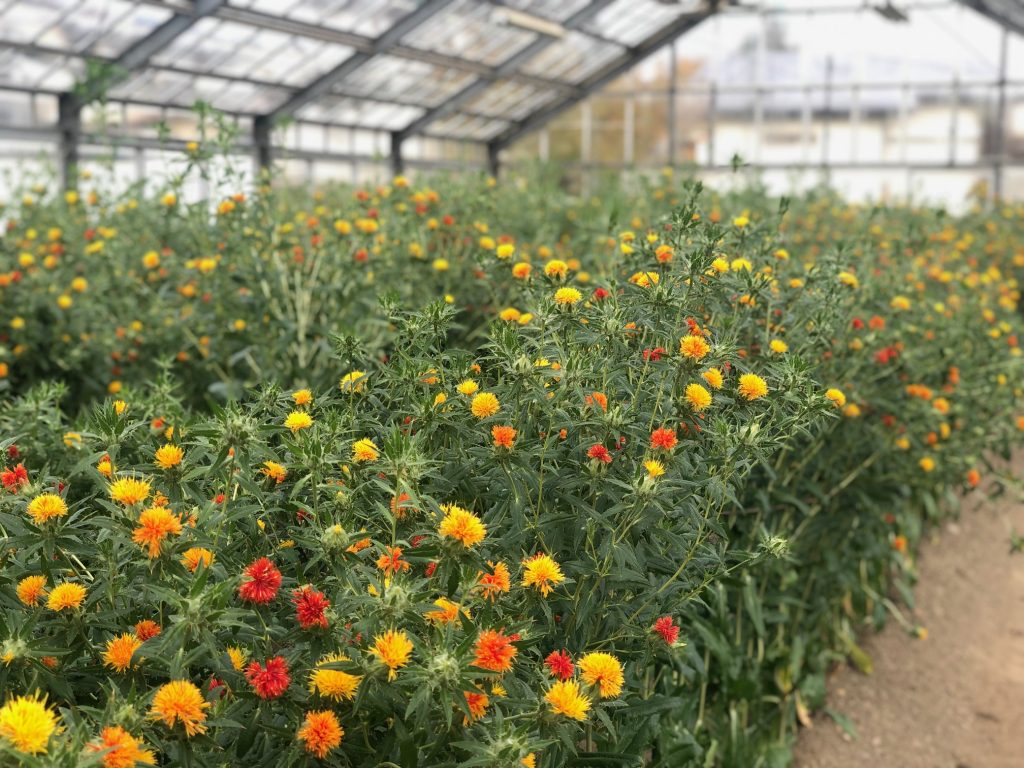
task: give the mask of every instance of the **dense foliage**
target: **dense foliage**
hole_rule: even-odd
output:
[[[0,570],[0,759],[26,765],[351,766],[786,765],[796,724],[822,703],[828,664],[847,657],[867,667],[853,630],[895,611],[893,588],[910,600],[914,544],[927,520],[955,507],[957,490],[977,485],[1022,434],[1018,302],[1020,211],[975,211],[958,218],[933,210],[856,208],[822,192],[780,205],[755,188],[719,197],[668,174],[635,192],[619,186],[582,201],[541,180],[439,180],[428,189],[402,179],[376,190],[328,190],[304,202],[300,193],[271,191],[185,206],[174,191],[112,199],[88,190],[61,198],[38,188],[9,210],[0,252],[0,442],[3,452]]]

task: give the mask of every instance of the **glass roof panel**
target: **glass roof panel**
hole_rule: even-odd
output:
[[[144,7],[125,0],[80,0],[66,9],[59,19],[39,36],[37,40],[40,44],[82,53],[115,57],[171,17],[172,11],[149,6]]]
[[[566,20],[589,4],[590,0],[505,0],[504,5],[519,11],[560,23]]]
[[[335,92],[341,95],[352,95],[383,100],[391,100],[429,107],[438,105],[473,81],[476,77],[471,73],[417,61],[408,60],[386,55],[378,55],[357,69],[336,86]]]
[[[580,82],[623,53],[625,49],[617,45],[600,41],[578,32],[570,31],[564,38],[554,43],[527,62],[522,71],[535,76],[542,76],[575,84]]]
[[[70,89],[85,70],[81,60],[50,53],[29,53],[14,49],[0,50],[0,83],[20,89],[33,89],[49,91],[60,91]]]
[[[425,110],[421,108],[328,95],[306,105],[297,114],[297,118],[322,122],[335,122],[348,125],[356,125],[385,130],[400,130],[423,114]]]
[[[467,139],[479,141],[488,141],[510,127],[510,123],[504,120],[476,117],[458,113],[438,120],[432,124],[429,132],[448,137]]]
[[[293,0],[231,0],[230,5],[288,18],[306,23],[319,25],[374,38],[379,37],[404,16],[416,9],[425,0],[391,0],[385,3],[380,0],[303,0],[297,3]]]
[[[216,108],[224,111],[260,114],[273,110],[288,98],[290,91],[272,86],[260,85],[214,76],[196,76],[173,71],[152,68],[139,72],[111,89],[110,94],[111,98],[120,100],[165,103],[188,107],[200,100],[208,102]]]
[[[652,0],[617,0],[596,15],[594,19],[584,25],[585,30],[627,46],[636,45],[672,22],[682,14],[696,10],[699,6],[698,0],[685,0],[670,5]]]
[[[512,120],[520,120],[535,110],[553,101],[559,94],[556,90],[539,88],[534,86],[513,81],[501,81],[489,86],[482,94],[465,105],[466,111],[485,114]]]
[[[537,37],[534,33],[508,26],[498,26],[493,22],[494,5],[476,0],[457,0],[440,13],[435,15],[403,38],[403,43],[419,48],[494,66],[498,65],[531,43]]]

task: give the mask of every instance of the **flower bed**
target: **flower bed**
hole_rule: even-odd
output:
[[[307,213],[270,194],[222,202],[212,218],[175,200],[22,202],[4,239],[4,379],[12,396],[0,408],[0,446],[6,454],[0,505],[0,653],[0,756],[27,765],[399,765],[403,766],[784,765],[796,723],[822,701],[826,666],[846,656],[866,666],[852,631],[888,614],[890,589],[908,591],[921,524],[951,508],[957,489],[980,483],[989,452],[1007,451],[1021,435],[1019,327],[1015,212],[950,219],[929,211],[856,209],[819,194],[779,207],[754,189],[721,198],[667,178],[641,195],[612,190],[599,201],[578,202],[547,187],[450,182],[444,194],[396,185],[352,198],[330,192]],[[622,232],[608,210],[638,211]],[[238,391],[244,401],[217,406],[206,399]],[[38,383],[62,373],[67,386]]]

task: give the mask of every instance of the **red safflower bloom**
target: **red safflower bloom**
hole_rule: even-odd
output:
[[[678,442],[676,434],[674,429],[664,428],[660,428],[653,431],[651,435],[651,449],[657,449],[670,450],[674,448]]]
[[[29,479],[27,471],[23,463],[19,463],[12,469],[3,471],[0,475],[0,480],[6,490],[12,493],[16,493],[21,487],[29,484]]]
[[[245,675],[259,697],[269,700],[280,697],[287,689],[290,683],[290,679],[287,661],[281,655],[267,660],[264,666],[255,661],[251,662],[246,670]]]
[[[594,290],[593,295],[593,299],[600,301],[605,299],[611,295],[608,290],[602,287],[599,287]]]
[[[14,459],[18,458],[20,454],[20,450],[16,444],[13,444],[8,447],[7,451],[9,458]]]
[[[871,317],[868,324],[870,329],[875,330],[881,330],[885,328],[886,323],[885,319],[877,315]]]
[[[302,629],[327,628],[328,624],[324,611],[332,605],[323,592],[316,591],[311,585],[306,585],[294,591],[292,597],[292,601],[296,608],[297,617]]]
[[[591,458],[606,464],[610,464],[612,461],[612,457],[606,447],[600,444],[595,444],[588,450],[587,455]]]
[[[657,362],[661,360],[662,356],[665,352],[664,348],[659,346],[652,349],[646,349],[642,352],[644,361],[648,361]]]
[[[245,569],[244,574],[248,580],[243,582],[239,588],[239,594],[244,601],[260,604],[267,604],[275,597],[282,583],[282,574],[269,559],[264,557],[257,560],[251,564]]]
[[[519,651],[511,642],[512,638],[504,635],[501,630],[484,630],[479,635],[474,648],[476,655],[472,665],[488,670],[498,672],[505,672],[511,669],[513,659]]]
[[[680,628],[674,624],[672,616],[665,616],[657,619],[654,624],[653,631],[660,635],[667,645],[673,645],[677,640],[680,632]]]
[[[552,675],[563,681],[567,680],[573,676],[575,669],[572,659],[566,650],[557,650],[548,655],[545,659],[544,663],[548,668]]]
[[[857,317],[852,320],[852,326],[854,330],[862,330],[865,326],[864,322],[861,318]]]
[[[427,564],[425,571],[425,576],[429,578],[433,576],[438,564],[437,561],[433,561]]]

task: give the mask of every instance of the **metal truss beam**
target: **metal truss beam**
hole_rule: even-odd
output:
[[[696,26],[717,12],[718,0],[711,0],[711,4],[706,10],[685,14],[640,43],[584,81],[578,94],[542,108],[520,121],[498,136],[490,144],[498,151],[503,150],[523,135],[537,129],[627,72],[637,64]]]
[[[974,10],[1007,29],[1020,35],[1024,35],[1024,4],[1010,0],[1005,5],[1009,6],[1009,13],[1003,10],[1003,4],[998,3],[991,0],[960,0],[961,3]],[[1015,7],[1016,15],[1012,12]]]
[[[353,72],[371,60],[376,56],[390,52],[404,37],[450,5],[455,0],[429,0],[415,10],[403,17],[379,37],[374,40],[370,50],[358,51],[337,66],[295,93],[285,102],[267,115],[273,120],[291,114],[315,99],[330,92],[332,88]]]
[[[225,4],[227,0],[195,0],[192,13],[177,13],[148,34],[131,45],[119,56],[111,62],[112,68],[109,79],[103,84],[107,87],[123,81],[135,71],[146,66],[156,54],[163,50],[201,18],[212,14]],[[87,90],[76,93],[75,97],[83,104],[92,101],[101,95],[98,85],[90,85]]]
[[[494,82],[494,79],[479,78],[437,107],[428,111],[401,131],[403,138],[421,132],[434,121],[457,111],[458,107],[481,93]],[[519,70],[521,66],[528,62],[555,42],[554,38],[541,36],[505,61],[495,71],[496,79],[508,78]],[[612,4],[613,0],[591,0],[590,3],[564,21],[562,25],[566,30],[577,30],[595,17],[605,8]],[[577,98],[580,94],[574,93],[569,98]]]
[[[358,34],[240,7],[225,4],[214,14],[217,18],[250,26],[346,46],[362,52],[370,52],[373,48],[375,39]],[[477,62],[453,56],[396,44],[388,53],[398,58],[430,64],[440,67],[472,73],[492,80],[497,79],[496,68]],[[573,90],[571,84],[546,78],[517,73],[512,79],[526,84],[559,90]],[[166,7],[161,0],[138,0],[150,5]]]

